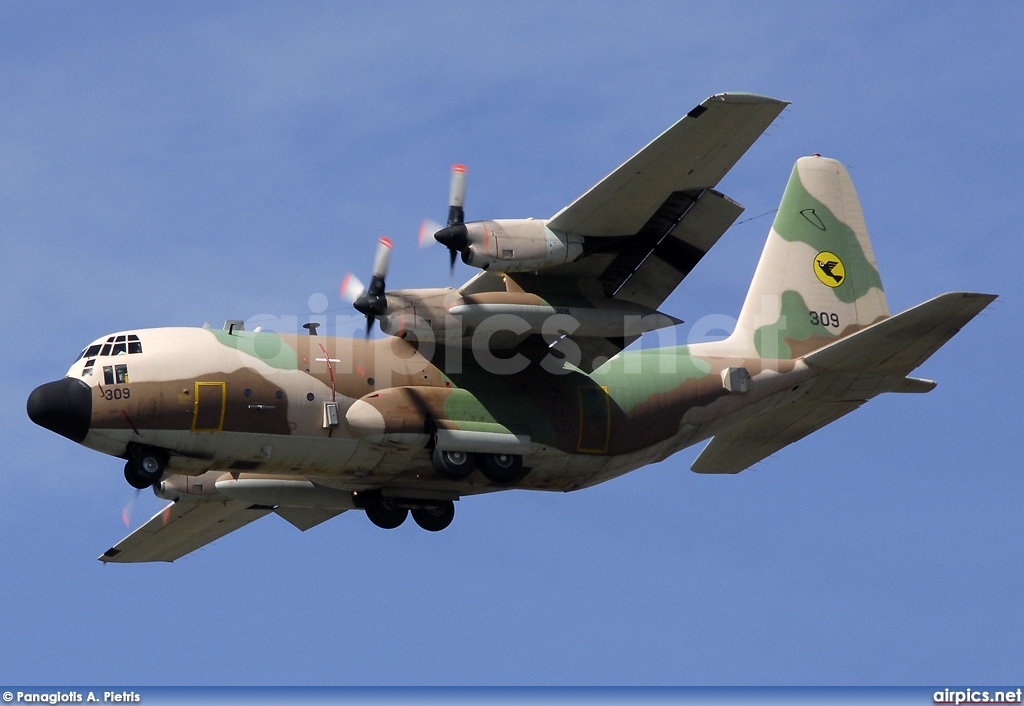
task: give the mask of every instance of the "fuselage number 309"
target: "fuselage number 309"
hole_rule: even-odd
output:
[[[105,388],[101,389],[101,394],[106,400],[125,399],[130,399],[130,388],[125,387],[123,388]]]

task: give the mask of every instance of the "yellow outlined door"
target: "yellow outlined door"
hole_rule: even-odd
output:
[[[226,382],[195,382],[195,398],[192,431],[199,432],[220,432],[223,427],[226,405]]]
[[[607,393],[607,388],[596,386],[578,386],[578,392],[580,408],[578,447],[578,452],[591,453],[606,453],[608,449],[611,425],[611,415],[610,400]]]

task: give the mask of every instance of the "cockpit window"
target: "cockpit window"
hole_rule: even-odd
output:
[[[128,366],[125,364],[96,366],[99,357],[139,354],[143,352],[142,342],[137,334],[120,334],[107,337],[104,342],[92,344],[83,351],[78,360],[85,359],[80,375],[84,378],[95,374],[97,368],[102,368],[103,380],[103,385],[123,385],[128,383]]]
[[[83,351],[79,358],[93,358],[98,355],[101,349],[101,344],[93,344]]]
[[[103,366],[104,381],[104,385],[123,384],[128,384],[128,374],[127,365],[121,365],[112,366]]]
[[[134,334],[109,336],[104,343],[93,344],[84,350],[77,360],[84,359],[93,359],[99,356],[115,356],[129,354],[139,354],[143,352],[142,344],[138,335]]]

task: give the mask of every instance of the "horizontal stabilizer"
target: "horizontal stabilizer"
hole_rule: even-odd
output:
[[[996,298],[997,295],[960,292],[953,292],[941,295],[804,356],[804,361],[813,367],[840,372],[873,373],[906,375],[920,365]]]
[[[822,371],[815,383],[810,396],[773,408],[770,412],[746,421],[715,435],[690,467],[697,473],[734,474],[745,469],[854,410],[871,398],[883,392],[927,392],[935,387],[934,381],[905,377],[936,351],[994,299],[996,295],[954,292],[941,295],[810,353],[802,358],[807,364]]]
[[[741,424],[715,436],[699,455],[690,468],[695,472],[706,474],[736,474],[856,409],[867,400],[852,401],[832,402],[824,401],[802,402],[778,409]]]

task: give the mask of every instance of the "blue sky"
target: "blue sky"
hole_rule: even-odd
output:
[[[1023,7],[1018,3],[443,3],[9,3],[0,6],[0,220],[10,382],[2,416],[0,682],[15,684],[950,684],[1015,683],[1024,651],[1020,384],[1016,356],[1021,347],[1020,219]],[[460,501],[454,525],[436,536],[409,526],[385,533],[354,511],[303,534],[276,517],[266,518],[172,565],[102,566],[95,557],[125,534],[120,511],[131,496],[119,463],[30,424],[23,405],[32,387],[62,375],[86,343],[113,330],[263,316],[307,318],[311,294],[329,294],[333,329],[360,326],[335,295],[345,271],[368,274],[378,234],[396,240],[390,287],[447,285],[446,253],[414,246],[419,221],[445,217],[449,164],[469,164],[468,218],[551,216],[708,95],[723,91],[762,92],[794,103],[719,186],[755,216],[775,208],[795,158],[817,152],[846,162],[858,188],[891,308],[896,312],[948,290],[992,291],[1002,297],[916,373],[940,381],[931,395],[882,398],[737,477],[701,477],[687,470],[699,447],[593,489],[566,495],[514,491]],[[771,221],[763,217],[733,227],[662,308],[687,321],[737,313]],[[144,494],[134,514],[137,524],[162,505]]]

